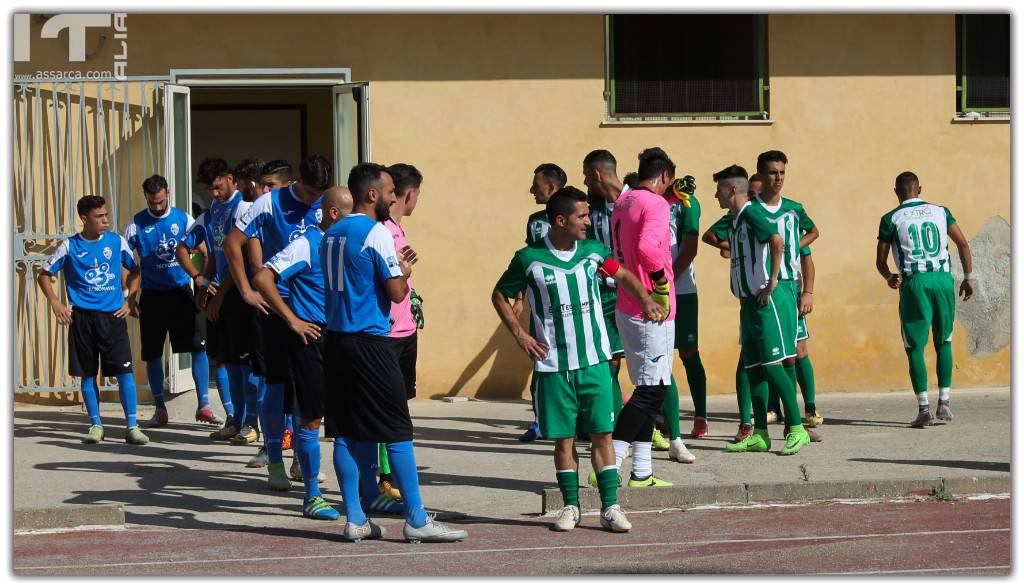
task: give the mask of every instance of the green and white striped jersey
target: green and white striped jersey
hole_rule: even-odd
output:
[[[894,262],[901,273],[905,275],[927,272],[950,272],[950,262],[948,250],[948,228],[957,222],[947,207],[926,202],[918,198],[912,198],[905,201],[881,218],[878,240],[890,243]]]
[[[579,369],[607,361],[612,357],[598,285],[598,270],[612,255],[612,250],[595,240],[578,241],[571,251],[557,251],[546,237],[540,241],[516,252],[507,269],[498,282],[497,289],[510,299],[525,289],[529,298],[536,340],[548,344],[549,352],[545,359],[535,362],[535,371],[555,372]]]
[[[800,276],[800,238],[806,232],[814,228],[814,223],[806,213],[802,205],[795,201],[782,197],[776,205],[770,206],[765,203],[759,194],[753,199],[765,210],[767,218],[775,224],[778,232],[783,238],[784,243],[783,260],[780,268],[779,281],[798,280]]]
[[[726,219],[729,224],[728,236],[730,247],[730,284],[733,295],[741,299],[755,295],[768,284],[771,259],[770,249],[767,244],[772,235],[778,234],[777,225],[767,217],[764,208],[748,201],[732,219],[729,214],[723,216],[719,223]]]
[[[600,242],[612,250],[611,216],[614,205],[601,198],[594,198],[590,206],[590,214],[591,225],[587,230],[587,238]],[[598,277],[606,299],[613,298],[617,295],[616,283],[612,277]]]
[[[526,230],[526,244],[529,245],[539,242],[547,235],[551,227],[547,214],[545,210],[541,210],[530,215],[528,219]]]
[[[681,252],[681,237],[688,234],[693,235],[699,235],[699,223],[701,212],[701,207],[695,195],[689,198],[689,208],[677,198],[670,198],[670,228],[672,255],[674,261]],[[697,290],[695,280],[695,270],[692,262],[688,270],[675,277],[676,294],[695,294]]]

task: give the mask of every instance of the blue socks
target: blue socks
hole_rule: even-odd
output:
[[[245,380],[243,372],[244,365],[238,364],[232,364],[226,364],[229,378],[229,390],[234,410],[233,414],[235,423],[240,429],[245,418],[246,404],[244,392],[244,388]]]
[[[228,371],[226,365],[222,365],[216,368],[215,374],[218,392],[222,404],[227,414],[233,418],[234,412],[234,405],[231,399]]]
[[[252,372],[251,367],[245,365],[244,372],[245,381],[244,386],[245,412],[244,424],[248,424],[254,427],[258,427],[260,413],[262,402],[260,391],[263,378]]]
[[[92,425],[102,425],[99,412],[99,404],[98,391],[96,377],[82,377],[82,391],[84,403]]]
[[[209,404],[209,360],[205,351],[203,352],[195,352],[191,354],[192,362],[192,373],[198,397],[198,408],[201,408]]]
[[[163,359],[161,355],[156,358],[146,362],[147,375],[155,404],[158,409],[166,410],[164,398],[164,380]]]
[[[294,438],[295,453],[298,459],[303,478],[305,489],[305,499],[321,495],[317,479],[321,457],[318,439],[319,429],[312,430],[301,426],[295,433]]]
[[[260,408],[260,420],[263,425],[263,433],[268,455],[269,463],[282,463],[282,441],[284,424],[283,411],[284,384],[267,383],[265,396]]]
[[[391,470],[402,496],[402,500],[406,507],[406,520],[412,527],[417,528],[423,527],[427,522],[427,512],[424,507],[419,491],[418,472],[416,466],[412,441],[392,442],[386,444]]]
[[[294,433],[296,429],[295,422],[292,414],[284,413],[284,429],[290,429]]]
[[[345,509],[347,521],[355,525],[361,525],[366,523],[367,519],[360,502],[359,491],[359,470],[355,460],[350,450],[350,445],[354,441],[341,437],[336,437],[334,445],[333,460],[336,473],[338,478]]]
[[[378,444],[374,442],[354,441],[349,441],[351,450],[356,461],[359,471],[359,490],[362,499],[368,504],[374,501],[380,493],[376,481],[376,473],[378,466]]]
[[[136,414],[137,396],[137,392],[133,374],[131,373],[126,373],[117,376],[120,400],[126,419],[126,427],[130,429],[137,426]]]

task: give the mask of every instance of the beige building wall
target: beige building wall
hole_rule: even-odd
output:
[[[994,216],[1010,219],[1010,123],[955,123],[955,36],[953,15],[774,15],[767,18],[771,123],[622,125],[604,124],[604,17],[600,15],[488,15],[171,16],[129,15],[129,75],[162,75],[172,68],[351,67],[353,78],[371,83],[371,142],[374,161],[414,163],[425,176],[420,206],[403,224],[420,256],[412,281],[425,299],[426,328],[420,333],[419,388],[421,397],[455,394],[485,398],[525,396],[531,366],[496,318],[489,300],[493,285],[523,240],[525,219],[536,208],[528,191],[534,166],[548,160],[563,166],[572,184],[582,187],[581,160],[593,148],[607,148],[618,157],[621,175],[635,168],[635,155],[645,147],[660,145],[675,159],[679,172],[696,176],[704,230],[721,214],[714,203],[711,173],[736,162],[752,170],[758,152],[783,149],[790,159],[785,195],[804,203],[823,235],[813,247],[817,271],[810,346],[819,391],[910,389],[897,318],[897,296],[874,271],[878,218],[897,204],[891,185],[898,172],[913,169],[922,179],[924,197],[949,206],[970,239]],[[712,393],[731,393],[737,354],[738,302],[729,294],[727,262],[702,244],[695,262],[701,302],[701,350]],[[985,358],[969,353],[966,326],[958,320],[954,342],[955,386],[1008,385],[1011,361],[1008,346]],[[50,53],[38,43],[32,56],[41,62],[63,58],[61,46]],[[1009,289],[1007,273],[981,287]],[[240,42],[236,31],[254,31],[260,43]],[[676,375],[685,391],[682,363],[676,360]],[[972,324],[975,330],[996,325]]]

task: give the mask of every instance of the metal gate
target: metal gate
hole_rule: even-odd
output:
[[[77,199],[86,194],[99,194],[107,200],[113,230],[121,232],[134,214],[146,206],[141,189],[142,180],[155,173],[165,174],[164,79],[148,78],[123,81],[16,82],[14,87],[13,134],[14,243],[16,340],[19,361],[15,368],[16,393],[77,392],[80,382],[67,374],[67,328],[57,323],[35,281],[39,267],[61,241],[81,229],[76,210]],[[138,357],[138,321],[128,320],[134,356]],[[170,354],[165,352],[165,374],[173,374]],[[100,382],[101,389],[114,389],[117,383],[110,379]],[[62,284],[57,290],[63,302],[67,300]]]

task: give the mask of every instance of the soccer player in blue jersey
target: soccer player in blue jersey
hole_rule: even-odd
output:
[[[286,490],[291,487],[283,463],[282,448],[284,425],[284,386],[288,373],[286,360],[279,343],[289,337],[289,329],[283,318],[272,311],[263,297],[250,285],[246,276],[242,246],[251,238],[259,238],[265,264],[309,228],[318,224],[321,218],[320,199],[322,192],[331,185],[332,167],[329,161],[321,155],[310,155],[302,160],[300,167],[300,180],[259,197],[246,212],[239,217],[225,240],[224,248],[234,283],[242,299],[260,313],[260,327],[265,365],[266,392],[261,407],[260,419],[263,425],[268,457],[269,486],[276,490]],[[278,281],[277,288],[282,299],[287,301],[290,295],[287,281]]]
[[[324,279],[320,259],[320,244],[325,230],[352,210],[352,200],[349,191],[343,187],[332,187],[324,193],[321,207],[322,217],[320,225],[311,227],[272,258],[254,275],[253,283],[273,310],[289,327],[289,339],[282,342],[288,363],[289,376],[286,388],[286,405],[300,417],[295,449],[302,472],[305,489],[303,516],[320,520],[336,520],[341,515],[323,499],[319,488],[320,452],[318,440],[319,430],[325,415],[325,403],[334,401],[334,397],[328,397],[325,375],[322,332],[326,323],[324,311]],[[279,296],[275,281],[288,281],[290,296],[287,303]],[[337,436],[336,427],[331,418],[326,421],[327,436]]]
[[[82,394],[91,423],[83,442],[92,444],[103,440],[105,436],[99,412],[99,396],[96,379],[100,362],[105,376],[115,376],[118,381],[120,398],[126,421],[126,442],[137,445],[145,445],[149,440],[136,423],[136,388],[132,371],[131,347],[125,318],[131,313],[122,290],[122,267],[129,269],[129,280],[139,271],[127,242],[118,233],[109,231],[109,218],[104,198],[88,194],[77,202],[77,211],[83,224],[82,231],[64,240],[42,266],[36,280],[59,323],[69,326],[68,344],[69,374],[82,378]],[[53,288],[52,278],[62,270],[64,274],[64,283],[70,308],[59,300]]]
[[[208,405],[209,365],[204,337],[195,307],[190,277],[176,259],[177,244],[194,222],[189,213],[169,205],[167,180],[158,174],[144,180],[142,185],[148,208],[136,214],[125,230],[124,236],[130,247],[138,253],[142,278],[129,281],[128,303],[133,315],[139,318],[142,345],[141,356],[147,364],[147,373],[157,410],[148,424],[149,428],[167,425],[168,418],[164,397],[163,345],[169,333],[173,353],[191,353],[193,377],[198,398],[198,405],[195,415],[196,421],[219,425],[224,424]],[[206,256],[205,243],[197,247],[205,260]],[[222,401],[229,391],[221,390]]]
[[[244,211],[245,203],[241,192],[236,189],[234,173],[225,160],[218,158],[208,158],[200,163],[197,178],[209,191],[213,199],[210,210],[199,217],[179,246],[179,256],[197,247],[199,242],[205,240],[210,257],[205,274],[207,278],[197,282],[199,305],[207,309],[207,334],[208,352],[211,357],[224,363],[228,370],[230,395],[234,411],[230,422],[210,437],[216,440],[229,440],[237,435],[246,417],[246,389],[252,390],[256,383],[249,364],[250,344],[249,315],[252,311],[241,299],[230,274],[223,249],[224,241],[240,210]]]
[[[468,533],[450,528],[430,517],[423,505],[412,443],[413,431],[402,371],[390,337],[390,305],[401,302],[408,292],[407,278],[411,275],[416,254],[408,247],[396,253],[393,237],[381,222],[388,220],[390,208],[396,199],[393,180],[382,165],[367,162],[353,167],[347,181],[354,200],[353,213],[331,226],[321,242],[321,262],[326,280],[326,309],[327,329],[325,345],[327,380],[336,388],[330,392],[339,402],[326,410],[337,421],[340,435],[335,439],[334,459],[342,489],[347,520],[344,535],[349,540],[382,537],[383,531],[366,517],[359,495],[360,463],[372,463],[376,458],[378,442],[385,442],[391,467],[405,507],[404,537],[411,542],[462,540]]]

